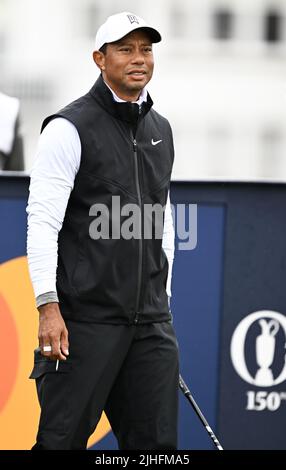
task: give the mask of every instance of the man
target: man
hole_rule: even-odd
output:
[[[108,417],[120,449],[177,449],[178,351],[168,300],[174,245],[174,234],[168,193],[174,154],[171,129],[168,121],[152,109],[152,101],[145,88],[153,73],[152,43],[162,40],[159,32],[131,13],[124,12],[110,17],[98,30],[93,58],[101,73],[91,91],[44,121],[36,161],[32,172],[28,208],[28,260],[39,312],[39,347],[35,352],[35,362],[31,377],[36,379],[41,415],[35,449],[84,449],[104,410]],[[151,213],[151,233],[143,231],[145,209],[155,205],[164,208],[167,202],[161,236],[153,235],[158,226]],[[113,209],[120,200],[120,211]]]
[[[18,98],[12,97],[0,92],[0,170],[11,171],[20,171],[24,170],[24,163],[23,140],[19,130],[19,108],[20,104]]]

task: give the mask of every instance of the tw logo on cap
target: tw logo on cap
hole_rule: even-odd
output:
[[[131,24],[135,23],[139,24],[139,22],[138,18],[134,15],[127,15],[128,18]]]

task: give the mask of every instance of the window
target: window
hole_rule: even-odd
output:
[[[175,37],[181,37],[185,35],[186,33],[186,19],[184,10],[177,5],[178,6],[174,6],[171,10],[170,20],[171,34]]]
[[[233,16],[232,12],[226,9],[218,9],[214,14],[214,36],[216,39],[223,40],[227,40],[231,38],[232,37],[233,23]]]
[[[37,101],[50,101],[53,96],[53,91],[52,86],[49,82],[44,79],[43,80],[27,79],[17,80],[9,83],[9,88],[7,91],[7,93],[13,96],[16,96],[22,100]]]
[[[261,135],[260,164],[260,173],[266,176],[271,176],[278,173],[280,169],[280,165],[283,160],[283,137],[282,130],[274,125],[272,125],[262,130]]]
[[[208,145],[208,165],[207,163],[208,170],[208,174],[214,176],[220,176],[224,174],[230,175],[233,170],[232,166],[232,141],[231,130],[222,123],[221,124],[217,124],[213,125],[208,129],[207,141]]]
[[[279,12],[272,10],[271,10],[266,13],[264,21],[264,40],[267,42],[271,43],[275,43],[281,41],[282,31],[282,17],[279,13]]]
[[[87,35],[87,36],[92,38],[96,36],[95,35],[97,29],[100,25],[100,11],[97,5],[91,4],[89,4],[86,9],[85,14],[86,12],[86,19],[85,31]]]
[[[6,38],[3,32],[0,31],[0,54],[4,53],[6,44]]]

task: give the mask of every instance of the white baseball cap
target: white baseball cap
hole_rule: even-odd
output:
[[[99,50],[104,44],[114,42],[122,38],[131,32],[137,29],[142,28],[148,32],[153,43],[160,42],[162,38],[159,32],[154,28],[150,26],[141,18],[129,12],[123,12],[108,17],[105,23],[100,26],[97,32],[95,42],[95,50]]]

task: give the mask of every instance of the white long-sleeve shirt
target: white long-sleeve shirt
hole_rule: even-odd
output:
[[[30,275],[35,293],[37,299],[44,294],[56,292],[56,276],[58,253],[58,235],[62,226],[68,202],[80,164],[81,156],[81,144],[77,129],[71,122],[63,118],[56,118],[49,123],[40,136],[34,165],[31,173],[30,192],[27,209],[28,217],[28,225],[27,248]],[[174,254],[174,231],[169,194],[166,206],[162,245],[168,259],[169,269],[167,284],[167,294],[171,297],[171,279]],[[38,307],[42,302],[37,302]]]

